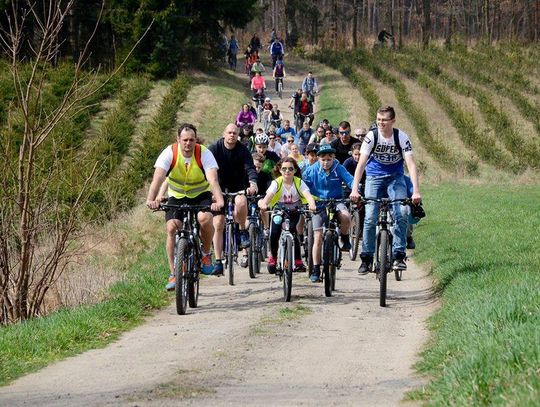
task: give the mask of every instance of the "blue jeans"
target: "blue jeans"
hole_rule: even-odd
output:
[[[365,193],[365,198],[382,198],[387,197],[391,199],[407,199],[407,188],[403,174],[393,174],[382,176],[366,176]],[[375,251],[376,237],[376,228],[378,220],[379,210],[379,203],[368,203],[365,207],[365,215],[361,256],[366,256],[373,257]],[[406,249],[407,215],[406,211],[407,207],[397,203],[392,205],[394,225],[393,254],[400,253],[405,253]]]

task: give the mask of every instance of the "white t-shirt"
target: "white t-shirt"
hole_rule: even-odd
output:
[[[169,146],[163,150],[157,159],[154,166],[156,168],[160,168],[168,172],[172,163],[173,157],[173,153],[172,146]],[[205,148],[201,152],[201,160],[203,167],[204,171],[215,168],[215,170],[219,168],[214,156],[211,151]],[[184,157],[184,161],[189,165],[193,156],[189,158]],[[178,153],[181,154],[180,147]]]
[[[373,132],[369,130],[361,146],[360,154],[371,155],[366,168],[366,174],[376,176],[390,174],[398,172],[403,173],[403,163],[397,147],[395,146],[393,133],[390,138],[386,138],[378,131],[377,144],[373,149]],[[399,141],[403,154],[403,158],[408,155],[412,155],[413,151],[411,143],[407,134],[400,130],[398,131]]]
[[[289,188],[283,182],[282,187],[281,195],[278,201],[279,202],[291,207],[296,205],[301,199],[294,183]],[[278,186],[277,181],[273,180],[267,190],[267,193],[270,192],[274,194],[278,192]],[[300,190],[302,194],[310,191],[308,187],[302,179],[300,185]]]
[[[275,143],[274,147],[270,147],[272,146],[268,145],[268,151],[271,151],[276,153],[276,154],[280,155],[282,146],[278,141],[275,141]]]

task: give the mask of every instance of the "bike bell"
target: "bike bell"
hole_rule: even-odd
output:
[[[280,225],[281,224],[283,219],[282,218],[281,214],[275,214],[272,219],[273,219],[273,221],[276,225]]]

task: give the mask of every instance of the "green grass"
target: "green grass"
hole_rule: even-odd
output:
[[[425,187],[423,193],[428,217],[420,224],[415,233],[417,241],[416,259],[431,265],[443,306],[430,320],[432,339],[416,368],[432,377],[432,381],[424,388],[411,393],[409,398],[426,400],[429,405],[443,406],[482,405],[536,405],[540,397],[540,250],[538,204],[540,197],[540,186],[524,186],[518,187],[446,185],[437,187]]]
[[[320,120],[327,119],[330,123],[337,124],[341,122],[345,118],[350,117],[350,112],[346,108],[342,102],[334,96],[336,94],[332,92],[331,83],[326,85],[321,91],[317,102],[318,104],[317,114]]]
[[[288,322],[300,319],[305,316],[310,314],[313,310],[311,308],[301,305],[297,305],[293,306],[285,306],[277,308],[277,313],[275,313],[276,309],[273,309],[271,314],[264,314],[259,321],[251,327],[251,334],[257,336],[264,336],[270,334],[283,325]]]
[[[106,301],[95,305],[62,310],[44,318],[38,318],[19,324],[0,328],[0,385],[4,385],[20,376],[37,370],[52,362],[77,354],[89,349],[103,347],[119,337],[121,333],[141,322],[143,317],[148,314],[150,310],[162,307],[170,303],[170,297],[163,289],[164,278],[169,272],[162,244],[153,251],[141,256],[131,269],[124,281],[118,283],[111,287]]]

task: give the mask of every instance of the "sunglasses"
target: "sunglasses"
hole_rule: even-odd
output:
[[[281,167],[281,171],[286,172],[293,172],[295,170],[294,167]]]
[[[325,134],[327,135],[331,135],[334,133],[330,132],[326,132]]]
[[[339,131],[339,134],[342,135],[349,135],[350,133],[350,131]]]
[[[295,141],[293,140],[287,140],[287,143],[292,143]]]

